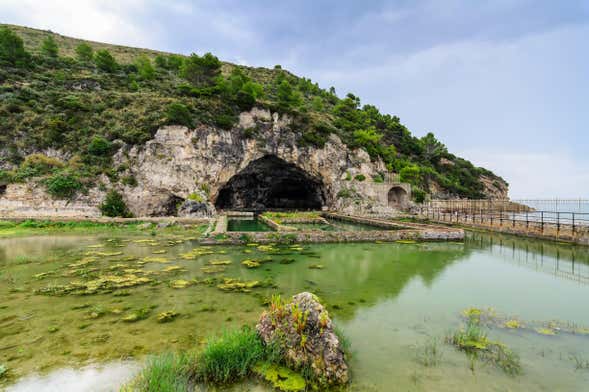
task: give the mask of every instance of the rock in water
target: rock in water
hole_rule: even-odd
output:
[[[316,296],[308,292],[304,292],[293,296],[291,303],[281,303],[280,300],[273,299],[269,310],[263,313],[256,327],[258,333],[265,344],[276,344],[280,347],[288,365],[296,369],[309,366],[317,379],[330,384],[344,384],[348,382],[349,376],[344,352],[340,340],[334,331],[334,327],[326,309],[321,304]]]

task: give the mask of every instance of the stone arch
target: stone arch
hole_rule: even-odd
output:
[[[236,174],[219,190],[215,203],[216,209],[253,210],[280,209],[296,209],[301,210],[320,209],[326,204],[326,188],[322,179],[309,173],[301,168],[274,155],[267,155],[249,163],[245,168]]]
[[[394,208],[401,209],[406,208],[407,204],[408,206],[409,197],[408,193],[403,186],[393,186],[388,192],[387,197],[389,206]]]

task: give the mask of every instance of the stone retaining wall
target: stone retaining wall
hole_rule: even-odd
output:
[[[375,241],[390,242],[401,240],[430,241],[460,241],[464,239],[464,230],[449,228],[450,229],[431,228],[433,229],[413,230],[394,230],[372,231],[334,232],[312,231],[284,232],[228,232],[224,234],[223,238],[208,238],[202,241],[205,244],[243,244],[245,239],[246,242],[269,243],[283,242],[290,243],[336,243],[359,242],[371,242]]]

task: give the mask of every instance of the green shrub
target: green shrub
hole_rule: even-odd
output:
[[[121,217],[126,218],[133,217],[123,199],[122,195],[118,192],[114,190],[110,190],[107,194],[105,199],[100,206],[100,210],[104,216],[113,217]]]
[[[137,58],[134,63],[137,68],[139,76],[142,80],[151,80],[155,78],[155,70],[150,60],[147,56],[143,55]]]
[[[366,177],[366,176],[362,174],[359,174],[355,176],[354,179],[358,181],[365,181]]]
[[[372,177],[373,178],[373,182],[378,183],[383,183],[384,181],[384,179],[382,175],[381,174],[377,174]]]
[[[26,66],[31,56],[26,51],[22,39],[11,30],[5,27],[0,27],[0,63],[6,63],[18,67],[22,67]]]
[[[412,196],[413,200],[417,203],[423,203],[425,200],[426,196],[426,192],[420,188],[416,187],[412,187]]]
[[[175,102],[170,104],[169,104],[166,110],[166,120],[167,124],[172,125],[183,125],[187,127],[192,128],[194,124],[193,123],[192,116],[189,109],[183,104],[179,102]]]
[[[285,112],[288,112],[299,107],[302,101],[300,94],[294,90],[288,80],[284,79],[279,83],[277,90],[277,105],[279,109]]]
[[[65,172],[60,172],[51,176],[44,180],[44,183],[49,194],[56,198],[69,199],[73,197],[77,192],[83,189],[83,185],[75,175]]]
[[[92,61],[94,54],[93,49],[89,44],[85,43],[82,43],[76,46],[76,56],[78,60],[82,62],[87,62],[85,63]]]
[[[91,140],[88,146],[88,153],[95,156],[105,156],[109,155],[112,150],[112,143],[108,140],[103,137],[96,135]]]
[[[201,203],[205,201],[203,197],[198,193],[191,193],[188,197],[188,199],[193,201],[200,202],[202,202]]]
[[[64,167],[64,163],[59,159],[47,156],[43,154],[38,153],[36,154],[32,154],[26,157],[17,170],[16,177],[20,180],[31,177],[34,177],[48,174],[57,169]]]
[[[249,374],[255,364],[264,359],[265,353],[263,344],[256,331],[248,327],[244,327],[243,329],[230,332],[224,332],[220,338],[209,339],[202,353],[198,356],[196,372],[196,378],[201,381],[222,384],[228,383],[241,379]]]
[[[112,73],[116,71],[119,67],[116,61],[110,52],[106,49],[102,49],[97,51],[94,57],[95,65],[96,63],[97,68],[103,71],[108,73]]]
[[[47,57],[56,58],[58,57],[58,53],[59,49],[57,44],[54,39],[52,35],[46,37],[43,41],[41,45],[41,53]]]

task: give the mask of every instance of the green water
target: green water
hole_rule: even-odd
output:
[[[249,219],[243,218],[235,219],[237,218],[232,218],[228,220],[228,231],[243,232],[261,232],[274,231],[269,226],[258,220],[254,218]]]
[[[488,330],[489,338],[502,341],[520,355],[524,374],[512,378],[491,364],[477,363],[473,372],[465,355],[444,342],[444,336],[462,325],[461,310],[470,307],[493,307],[498,314],[515,317],[534,326],[553,319],[562,324],[589,327],[589,255],[585,249],[492,235],[473,234],[463,243],[385,244],[335,244],[305,245],[303,250],[283,248],[276,255],[253,246],[202,248],[186,237],[132,237],[110,242],[108,237],[48,236],[0,240],[0,362],[9,368],[9,376],[0,386],[16,382],[15,390],[31,390],[31,385],[47,387],[52,382],[75,379],[76,374],[58,369],[129,359],[141,360],[150,353],[199,347],[207,335],[257,320],[267,298],[277,292],[287,296],[305,290],[317,293],[327,305],[331,315],[352,343],[352,391],[582,391],[589,385],[589,370],[575,368],[574,357],[589,360],[589,335],[561,333],[548,337],[528,329],[520,330],[493,327]],[[108,276],[145,277],[151,282],[125,289],[127,296],[116,296],[121,290],[91,294],[96,286],[87,287],[88,295],[71,294],[56,296],[35,294],[35,290],[53,288],[53,293],[75,281],[82,283]],[[265,283],[248,293],[226,292],[202,280],[221,276]],[[434,338],[443,354],[439,365],[427,368],[418,359],[420,349]],[[257,269],[247,269],[239,263],[246,258],[274,258]],[[134,322],[122,321],[125,316],[147,307],[147,319]],[[179,313],[174,321],[163,324],[156,322],[158,313],[172,311]],[[233,389],[267,391],[265,386],[247,383]],[[49,379],[25,378],[35,373],[55,375]],[[232,261],[229,265],[211,265],[211,261]],[[183,283],[195,279],[200,283],[181,288]],[[309,269],[312,264],[321,264],[324,269]],[[192,259],[196,248],[202,255]]]
[[[315,223],[289,223],[286,225],[291,226],[303,231],[308,230],[333,231],[365,231],[384,230],[388,230],[376,226],[354,223],[347,222],[335,220],[328,220],[329,224]]]

